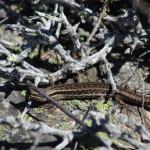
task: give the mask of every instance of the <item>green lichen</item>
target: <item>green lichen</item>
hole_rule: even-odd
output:
[[[27,93],[27,91],[25,90],[23,90],[20,92],[21,96],[24,96],[25,97]]]
[[[110,140],[110,139],[107,133],[105,132],[97,132],[96,135],[101,138],[105,140]]]
[[[4,125],[0,125],[0,140],[3,141],[1,140],[6,140],[7,138],[7,132],[9,128],[8,126]]]
[[[17,62],[17,58],[18,59],[16,55],[14,54],[12,54],[8,56],[7,59],[9,62]]]
[[[33,118],[28,115],[23,116],[23,118],[22,118],[22,114],[19,113],[17,116],[17,118],[18,118],[23,119],[29,122],[32,122],[33,120]]]
[[[96,101],[95,106],[97,110],[105,114],[109,112],[108,111],[111,109],[112,105],[112,104],[109,100],[106,104],[105,102],[101,100],[102,101]]]
[[[55,116],[51,114],[47,114],[47,117],[52,120],[53,119],[55,119]]]
[[[34,111],[36,113],[45,113],[47,110],[43,107],[37,107],[39,108],[35,108]]]
[[[38,56],[39,52],[39,47],[37,47],[29,54],[29,58],[31,58],[31,59],[37,56]]]
[[[70,127],[70,122],[68,121],[62,121],[61,123],[60,121],[59,127],[64,130],[66,130],[70,129],[71,125]]]
[[[60,101],[60,102],[66,109],[71,111],[77,108],[81,110],[87,110],[88,106],[89,103],[85,101],[75,100],[71,100],[73,101]]]
[[[87,124],[90,128],[92,125],[92,120],[85,120],[85,124]]]

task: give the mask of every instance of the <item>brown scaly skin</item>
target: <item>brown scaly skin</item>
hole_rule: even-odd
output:
[[[140,106],[142,105],[142,101],[144,100],[144,106],[146,106],[150,105],[150,97],[146,96],[145,95],[143,100],[143,94],[129,88],[130,87],[124,86],[118,86],[118,91],[112,94],[110,90],[109,89],[110,86],[108,84],[100,82],[88,82],[86,83],[79,83],[65,84],[53,85],[45,89],[44,90],[46,94],[57,100],[61,99],[68,100],[75,99],[84,100],[91,99],[95,99],[106,96],[113,97],[115,100],[129,103],[130,104]],[[33,91],[31,93],[31,98],[35,100],[39,100],[42,101],[42,99],[38,94]]]

